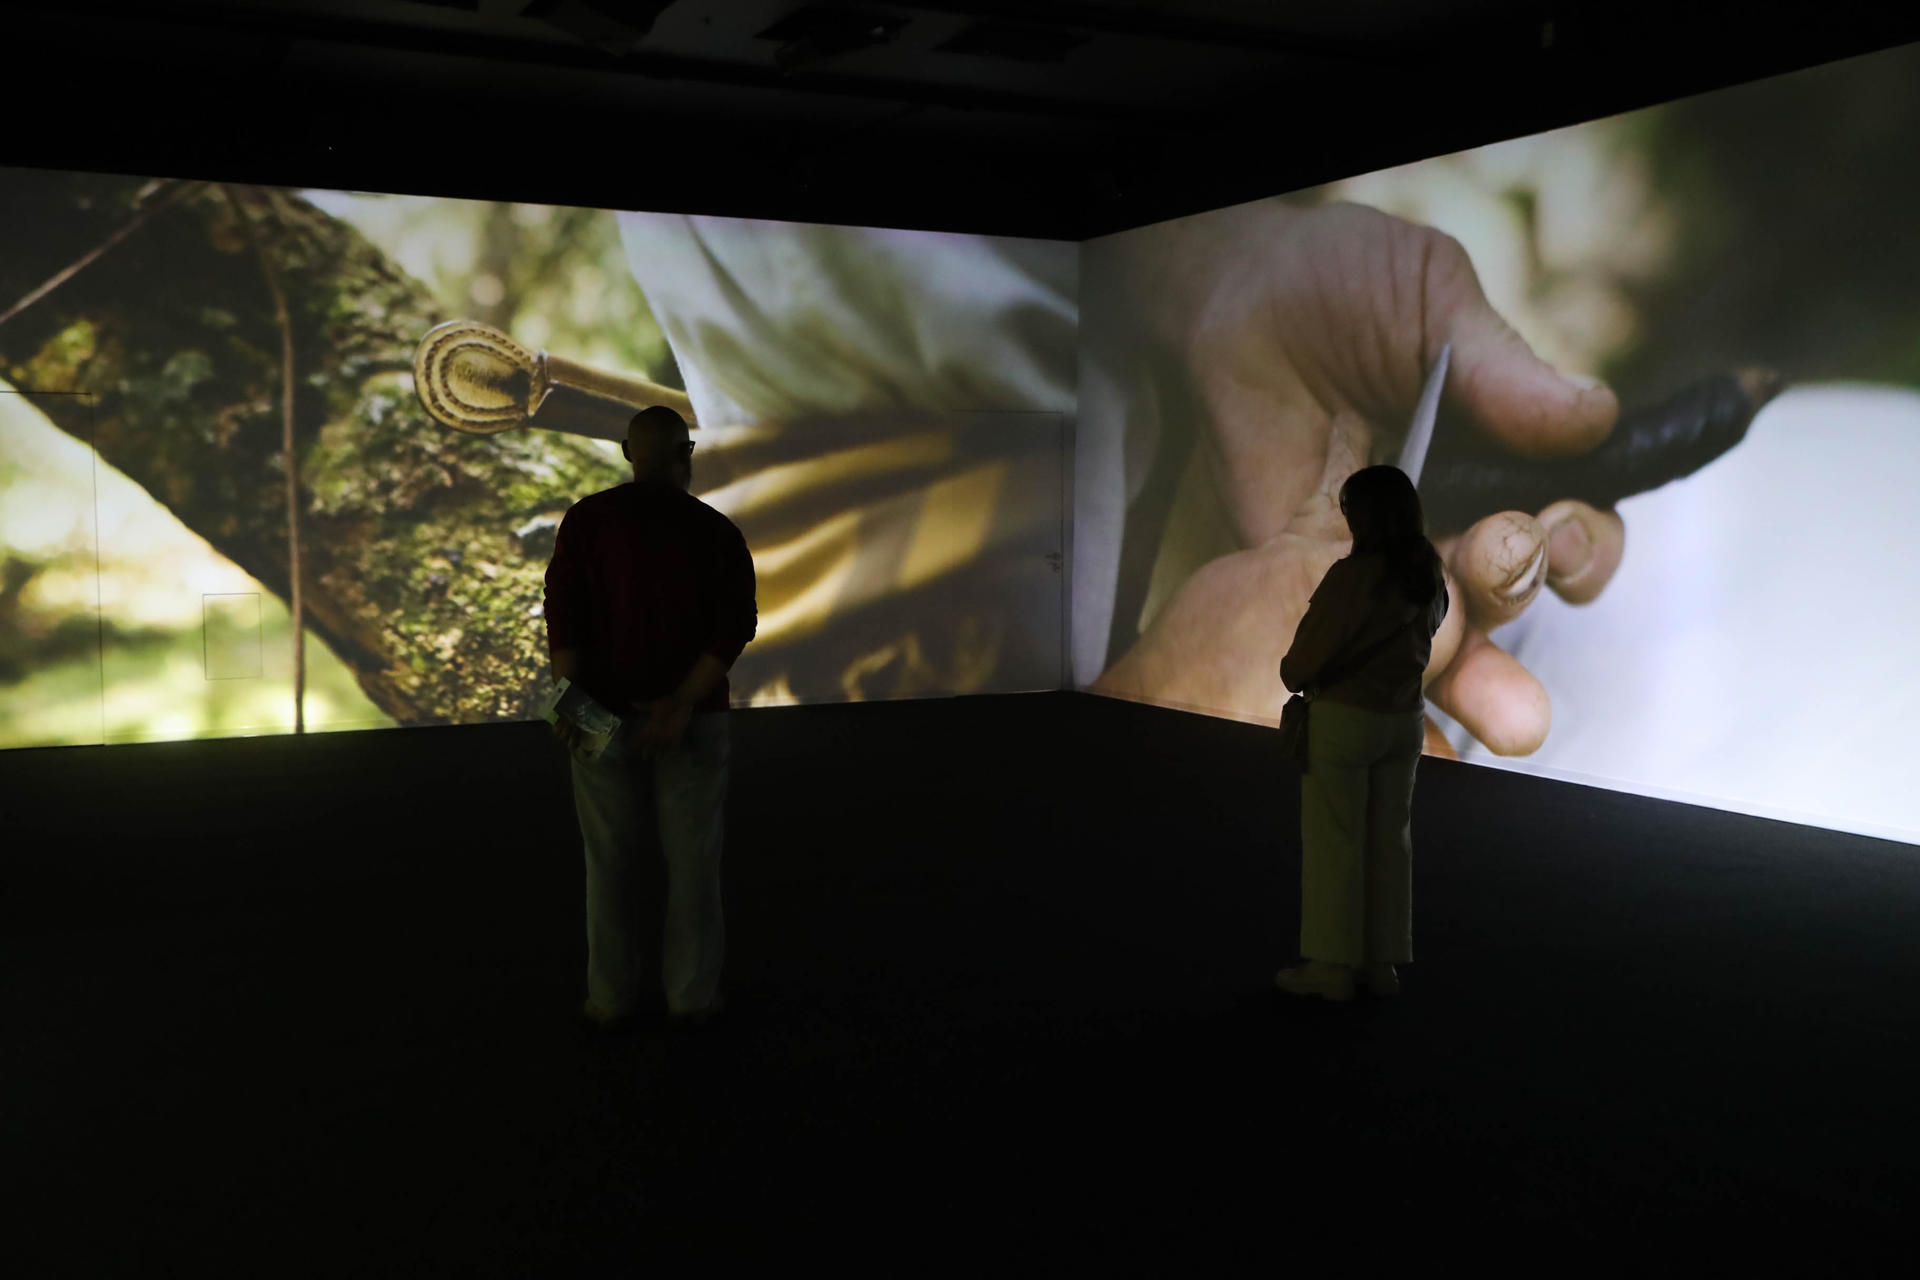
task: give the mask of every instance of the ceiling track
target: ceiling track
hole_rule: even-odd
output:
[[[1212,127],[1160,106],[1133,108],[1039,95],[806,70],[788,72],[772,67],[640,50],[618,57],[571,42],[537,43],[491,35],[365,22],[317,14],[237,10],[209,11],[93,5],[76,12],[46,13],[51,24],[86,24],[88,41],[98,49],[103,43],[102,17],[125,15],[124,29],[150,54],[153,47],[143,41],[157,31],[176,32],[212,43],[236,38],[283,45],[311,42],[415,55],[472,58],[529,68],[628,76],[638,80],[697,83],[763,91],[1007,115],[1146,130],[1172,136]]]
[[[1083,3],[1023,3],[1016,0],[899,0],[892,8],[1003,22],[1015,25],[1184,44],[1214,49],[1266,54],[1280,57],[1378,67],[1401,65],[1416,56],[1422,47],[1405,40],[1347,40],[1274,30],[1270,27],[1222,22],[1151,8],[1118,9]]]

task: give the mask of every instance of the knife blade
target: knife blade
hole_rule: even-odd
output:
[[[1439,356],[1427,379],[1410,425],[1397,465],[1418,486],[1434,433],[1439,403],[1450,361],[1451,343],[1443,346]]]

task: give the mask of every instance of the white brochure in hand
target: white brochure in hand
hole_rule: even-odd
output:
[[[551,724],[563,718],[580,730],[583,736],[578,745],[583,754],[592,760],[603,752],[621,723],[620,718],[566,678],[561,678],[542,703],[541,714]]]

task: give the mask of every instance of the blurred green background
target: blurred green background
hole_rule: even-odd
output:
[[[1327,185],[1299,195],[1303,201],[1354,200],[1445,230],[1466,246],[1491,300],[1545,359],[1610,381],[1627,406],[1649,401],[1712,372],[1753,364],[1771,365],[1796,381],[1855,381],[1920,386],[1920,239],[1913,231],[1920,192],[1920,45],[1909,46]]]

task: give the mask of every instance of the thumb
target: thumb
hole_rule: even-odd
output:
[[[1435,253],[1435,279],[1429,279],[1428,332],[1441,334],[1452,346],[1448,401],[1495,440],[1525,457],[1546,458],[1586,453],[1611,432],[1619,411],[1615,393],[1597,380],[1558,371],[1538,357],[1525,340],[1489,303],[1463,250],[1455,243],[1451,253]]]

